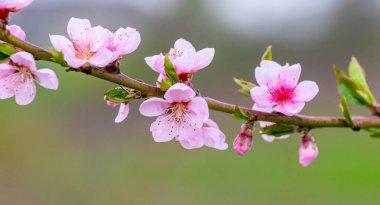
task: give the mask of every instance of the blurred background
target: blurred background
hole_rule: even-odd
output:
[[[380,197],[380,141],[369,137],[365,132],[354,133],[347,129],[326,129],[313,131],[321,154],[311,167],[303,168],[298,163],[299,136],[294,135],[289,139],[268,144],[256,135],[253,149],[244,157],[237,156],[230,147],[226,152],[207,148],[189,151],[182,148],[175,142],[158,144],[153,142],[149,129],[150,123],[155,119],[142,117],[138,112],[139,101],[132,102],[130,116],[123,124],[113,123],[118,110],[106,106],[102,94],[114,85],[98,79],[73,72],[67,73],[62,68],[50,63],[39,62],[39,68],[52,67],[60,78],[60,90],[54,91],[39,88],[35,102],[25,107],[17,106],[13,99],[0,101],[0,204],[5,205],[100,205],[119,204],[158,205],[179,204],[183,205],[240,204],[378,204]],[[100,25],[115,30],[120,27],[130,26],[140,31],[142,39],[139,49],[122,60],[122,71],[131,76],[153,84],[157,75],[144,63],[144,57],[167,51],[173,46],[175,40],[182,37],[192,42],[198,50],[205,47],[215,47],[216,53],[213,62],[208,68],[198,72],[194,79],[196,85],[205,95],[246,106],[252,106],[251,100],[236,93],[232,77],[241,77],[254,82],[253,72],[266,46],[271,44],[274,48],[274,59],[280,63],[301,63],[303,70],[302,79],[318,81],[321,90],[316,99],[307,105],[302,113],[313,115],[340,115],[338,95],[331,65],[336,64],[342,69],[346,69],[351,55],[355,55],[366,69],[370,86],[379,99],[380,25],[380,1],[332,0],[309,1],[295,0],[280,1],[272,0],[261,1],[257,0],[122,0],[35,0],[33,4],[17,14],[12,15],[11,24],[18,24],[26,31],[28,40],[46,48],[50,45],[49,34],[66,35],[66,26],[70,17],[87,18],[95,25]],[[229,146],[239,131],[241,122],[233,120],[229,115],[212,112],[212,116],[226,134]],[[369,115],[368,110],[352,107],[354,114]]]

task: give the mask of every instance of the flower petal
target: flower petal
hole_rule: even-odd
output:
[[[16,73],[15,74],[7,75],[9,76],[0,79],[0,99],[6,99],[14,96],[15,94],[14,89],[15,91],[16,85],[16,83],[19,82],[20,73]]]
[[[275,111],[280,112],[288,116],[292,116],[298,113],[302,110],[305,105],[305,103],[303,102],[297,102],[295,103],[290,103],[276,106],[274,109]]]
[[[142,115],[150,117],[155,116],[162,115],[166,109],[170,107],[171,106],[170,103],[166,102],[164,99],[158,98],[153,97],[143,102],[140,106],[139,110]]]
[[[70,67],[74,68],[78,68],[84,65],[87,61],[85,59],[81,59],[76,57],[76,53],[70,48],[66,48],[68,49],[62,49],[62,52],[64,56],[64,59]]]
[[[289,66],[287,65],[282,68],[279,72],[279,78],[280,84],[284,84],[293,87],[297,85],[301,72],[301,68],[300,64],[294,64],[296,65]]]
[[[176,102],[187,102],[194,98],[196,94],[193,89],[192,89],[188,86],[185,84],[181,83],[177,83],[172,86],[169,89],[165,94],[164,97],[169,103]]]
[[[34,72],[33,73],[37,81],[41,86],[46,88],[48,89],[57,90],[58,88],[58,79],[55,73],[55,72],[50,69],[39,69],[38,71]]]
[[[36,71],[36,64],[33,56],[29,53],[22,51],[20,52],[18,52],[10,56],[10,59],[15,63],[19,65],[25,66],[25,67],[29,68],[30,71]]]
[[[221,150],[224,150],[228,148],[228,146],[225,142],[226,137],[223,132],[222,133],[219,129],[210,127],[204,127],[203,130],[203,134],[205,145],[209,147]]]
[[[3,78],[7,77],[12,74],[16,71],[18,70],[18,68],[8,64],[9,63],[5,62],[1,64],[0,65],[0,79]]]
[[[21,40],[25,40],[26,39],[26,35],[24,31],[21,29],[22,28],[16,25],[9,25],[11,26],[7,26],[7,28],[11,34],[15,36],[19,39]]]
[[[317,94],[319,92],[319,88],[317,84],[313,81],[301,81],[303,82],[299,83],[294,92],[294,96],[293,100],[298,101],[308,102],[312,100]]]
[[[202,127],[204,123],[209,117],[209,112],[208,105],[205,99],[201,97],[195,97],[187,104],[187,108],[189,112],[190,111],[187,115],[191,120],[195,127]]]
[[[278,82],[278,74],[282,67],[277,63],[273,61],[271,61],[263,60],[260,65],[260,67],[257,67],[255,70],[255,77],[257,82],[260,86],[265,88],[272,87]]]
[[[72,49],[72,42],[70,40],[63,36],[57,35],[50,35],[50,40],[55,50],[56,49],[58,51],[62,51],[64,49]]]
[[[250,92],[252,100],[255,102],[258,107],[267,108],[271,108],[273,104],[272,101],[272,97],[269,93],[267,89],[260,87],[253,87]]]
[[[91,28],[91,32],[87,35],[88,40],[87,44],[88,43],[90,47],[90,52],[97,52],[101,49],[105,48],[107,46],[112,43],[113,37],[113,33],[108,30],[109,29],[104,28],[101,26],[98,26]]]
[[[174,123],[174,118],[166,118],[166,115],[162,115],[157,118],[155,122],[153,122],[150,128],[151,131],[155,142],[166,142],[171,140],[178,135],[178,131],[177,130],[173,131],[174,128],[172,126],[175,122]]]
[[[204,48],[196,53],[197,59],[197,63],[195,67],[196,68],[193,68],[191,72],[194,72],[204,68],[208,66],[212,61],[214,57],[215,51],[215,49],[213,48]]]
[[[72,17],[69,21],[68,23],[67,30],[69,36],[72,41],[78,44],[80,44],[82,45],[87,43],[88,41],[87,36],[88,38],[88,34],[91,29],[91,24],[89,20],[87,19],[81,19]]]
[[[104,67],[111,63],[115,60],[114,56],[111,51],[105,48],[103,48],[96,52],[88,61],[90,64],[99,67]]]
[[[175,45],[174,43],[174,48],[179,50],[179,51],[184,53],[188,53],[192,55],[195,55],[196,53],[196,51],[192,44],[186,40],[181,38],[181,39],[176,40]]]
[[[120,106],[117,117],[115,119],[115,123],[120,123],[126,119],[129,113],[129,104],[127,103],[121,103]]]
[[[158,55],[156,55],[148,57],[145,58],[145,62],[155,71],[161,74],[163,74],[165,73],[165,69],[164,65],[165,59],[164,55],[161,53]]]
[[[34,99],[36,95],[36,87],[34,83],[32,78],[27,78],[24,83],[22,83],[17,86],[15,90],[15,99],[17,104],[22,105],[26,105],[31,103]]]

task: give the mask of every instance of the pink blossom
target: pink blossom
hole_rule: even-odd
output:
[[[114,56],[112,52],[106,47],[111,43],[113,39],[112,33],[108,30],[100,26],[92,27],[90,21],[86,19],[71,18],[68,24],[67,30],[70,40],[63,36],[57,35],[50,35],[50,39],[53,46],[56,50],[62,52],[65,60],[69,66],[74,68],[78,68],[88,63],[88,64],[99,67],[103,67],[114,61]]]
[[[252,125],[248,124],[243,124],[241,131],[239,133],[235,139],[233,145],[234,151],[238,154],[242,156],[248,153],[248,152],[251,148],[253,143],[252,129]]]
[[[107,100],[106,102],[108,106],[113,107],[121,106],[119,108],[118,114],[115,119],[115,123],[120,123],[126,119],[129,113],[129,103],[115,103]]]
[[[58,89],[58,80],[53,70],[47,69],[41,69],[37,70],[34,58],[31,54],[22,51],[17,53],[10,56],[10,61],[0,64],[0,99],[4,99],[9,98],[15,96],[16,103],[20,105],[26,105],[32,102],[35,97],[36,93],[36,88],[34,82],[35,79],[42,87],[55,90]]]
[[[318,93],[319,89],[316,83],[312,81],[303,81],[298,84],[298,82],[301,72],[301,67],[299,63],[291,66],[287,64],[285,66],[281,66],[275,62],[265,60],[261,62],[260,67],[257,67],[255,71],[256,80],[259,85],[258,87],[254,87],[251,91],[251,97],[258,107],[271,109],[289,116],[299,113],[305,105],[305,102],[311,101]]]
[[[153,137],[156,142],[166,142],[175,138],[179,141],[181,141],[198,134],[198,129],[201,128],[208,118],[209,116],[209,112],[207,103],[204,98],[196,96],[196,93],[188,86],[182,83],[177,83],[169,88],[169,90],[164,94],[164,99],[158,98],[151,98],[143,102],[140,107],[140,112],[142,115],[151,117],[158,116],[155,122],[153,122],[150,129],[152,133]]]
[[[170,49],[169,54],[168,52],[169,57],[173,64],[176,70],[179,75],[193,73],[208,66],[211,62],[214,56],[214,48],[205,48],[197,52],[191,43],[183,39],[178,39],[175,43],[174,48]],[[155,71],[161,74],[165,74],[165,70],[164,65],[165,58],[163,54],[160,54],[145,58],[146,63]]]
[[[279,137],[263,134],[261,135],[264,140],[268,142],[273,142],[274,140],[287,139],[290,135],[277,136]],[[260,111],[262,112],[271,113],[272,111],[272,109],[270,108],[261,108],[254,104],[252,108],[252,110]],[[264,127],[269,126],[275,124],[275,123],[263,121],[258,121],[260,127]]]
[[[299,161],[301,165],[305,167],[308,166],[317,158],[318,154],[318,148],[313,137],[309,135],[306,135],[302,137],[302,141],[301,145],[299,149]]]
[[[182,140],[179,140],[180,144],[186,149],[192,149],[199,148],[203,146],[205,146],[221,150],[224,150],[228,148],[228,146],[225,142],[226,137],[223,132],[221,132],[218,126],[215,122],[210,119],[207,119],[204,124],[202,128],[196,130],[198,131],[193,135]]]
[[[24,31],[23,32],[22,28],[16,25],[10,25],[6,27],[9,32],[16,37],[21,40],[25,40],[26,39],[26,35]],[[5,43],[2,41],[0,41],[0,43]]]
[[[14,12],[18,11],[23,8],[27,6],[33,2],[33,0],[1,0],[0,3],[0,9],[1,17],[6,17],[1,19],[6,19],[8,13],[10,12]],[[6,16],[2,16],[6,14]]]
[[[112,42],[106,47],[113,53],[115,60],[120,58],[124,55],[131,53],[136,50],[139,45],[141,41],[140,33],[133,28],[128,27],[126,28],[120,28],[113,34],[113,38]]]

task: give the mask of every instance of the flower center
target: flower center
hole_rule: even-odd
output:
[[[80,46],[78,43],[74,42],[73,41],[73,45],[76,52],[75,56],[78,58],[87,60],[91,58],[94,54],[94,52],[90,52],[90,45],[88,44],[83,45],[85,46]]]
[[[171,59],[171,60],[175,60],[177,58],[182,56],[183,52],[175,48],[174,48],[172,53],[169,54],[169,55]]]
[[[269,93],[272,97],[272,99],[275,103],[280,104],[285,104],[291,101],[293,97],[294,93],[294,86],[290,85],[285,82],[278,81],[280,82],[277,82],[275,87],[269,88]]]
[[[174,118],[176,123],[181,123],[179,122],[183,121],[183,116],[188,112],[186,107],[186,103],[172,103],[172,106],[165,111],[165,113],[169,115],[173,115]]]

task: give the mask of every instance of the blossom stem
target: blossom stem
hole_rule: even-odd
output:
[[[266,113],[249,109],[239,106],[243,111],[248,112],[258,120],[291,125],[310,128],[335,127],[347,127],[352,129],[343,117],[328,117],[306,116],[300,115],[290,116],[274,113]],[[80,69],[76,71],[81,71],[89,75],[133,89],[140,91],[147,96],[163,97],[164,93],[161,89],[155,86],[136,80],[121,73],[110,72],[103,68],[97,68],[91,67],[84,70]],[[0,29],[0,40],[6,42],[22,49],[32,54],[36,59],[54,62],[52,53],[26,41],[21,40],[14,36],[4,29]],[[216,99],[205,97],[210,109],[231,114],[235,112],[236,105],[216,100]],[[356,129],[359,128],[380,127],[380,117],[353,117],[353,121]]]

